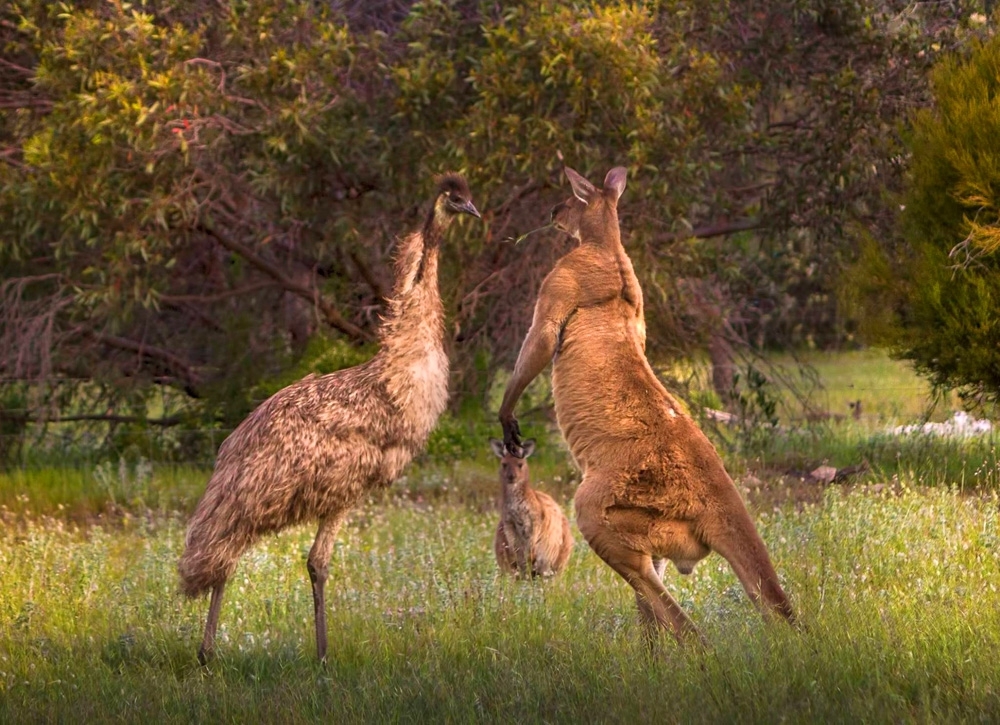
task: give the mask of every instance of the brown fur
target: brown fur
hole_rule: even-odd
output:
[[[220,446],[212,478],[190,521],[179,567],[182,591],[191,598],[211,590],[212,601],[200,658],[203,662],[211,651],[223,589],[243,552],[261,536],[311,519],[321,523],[307,563],[313,585],[319,656],[325,657],[326,637],[323,592],[332,547],[341,522],[367,491],[390,484],[424,445],[447,401],[449,364],[444,347],[443,310],[437,282],[439,239],[450,219],[459,212],[476,214],[463,178],[450,174],[438,181],[438,196],[423,228],[401,240],[396,262],[395,282],[387,316],[380,331],[381,351],[367,363],[325,375],[312,374],[276,393],[251,413]]]
[[[601,190],[567,168],[575,196],[552,211],[554,224],[580,241],[579,247],[559,260],[542,284],[530,329],[523,344],[500,410],[507,447],[515,449],[521,442],[513,408],[527,384],[553,359],[553,391],[558,424],[584,476],[575,497],[577,524],[593,550],[634,588],[642,616],[650,627],[669,627],[679,639],[697,630],[661,583],[662,559],[670,559],[684,575],[713,549],[727,558],[752,600],[764,609],[792,620],[792,609],[743,502],[712,444],[662,385],[646,359],[641,289],[621,242],[616,205],[625,184],[625,169],[610,171]]]
[[[513,456],[504,447],[501,441],[490,439],[491,447],[500,459],[501,515],[494,539],[494,552],[501,571],[524,577],[553,576],[561,572],[567,563],[574,543],[569,522],[561,508],[550,496],[531,487],[527,458],[534,449],[534,441],[524,441],[522,457]]]

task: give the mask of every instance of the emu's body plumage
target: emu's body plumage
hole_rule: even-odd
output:
[[[321,519],[354,506],[369,490],[390,484],[422,447],[447,398],[447,358],[428,352],[424,359],[426,375],[410,384],[423,390],[398,390],[395,397],[389,392],[386,378],[393,366],[381,354],[364,365],[321,376],[310,375],[278,392],[258,407],[225,441],[219,451],[215,471],[189,525],[186,551],[181,564],[183,591],[191,597],[205,592],[231,576],[240,555],[262,535],[299,523]],[[428,408],[417,417],[407,414],[406,400],[424,400]]]
[[[323,592],[334,537],[347,512],[370,490],[390,484],[423,447],[447,401],[449,364],[444,348],[444,316],[437,282],[439,242],[444,229],[456,213],[476,214],[463,178],[448,174],[440,180],[437,200],[422,229],[401,241],[397,255],[394,286],[388,313],[380,331],[381,351],[366,364],[324,375],[310,375],[275,393],[250,414],[221,445],[212,477],[189,523],[184,553],[179,564],[182,592],[193,597],[211,590],[212,601],[200,658],[204,661],[211,652],[223,588],[243,552],[263,535],[309,520],[320,520],[320,529],[308,560],[316,607],[318,652],[324,658],[326,637]]]

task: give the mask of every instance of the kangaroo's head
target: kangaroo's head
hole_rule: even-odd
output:
[[[617,202],[625,188],[627,171],[624,167],[616,167],[610,170],[605,178],[603,189],[599,189],[571,168],[566,167],[565,171],[574,195],[566,201],[554,207],[551,213],[552,225],[584,243],[602,243],[608,241],[620,241],[620,235],[617,212]]]
[[[532,438],[522,442],[522,456],[513,455],[506,447],[501,440],[490,438],[490,444],[493,451],[501,461],[500,470],[500,482],[506,486],[517,486],[529,481],[529,470],[526,460],[535,449],[535,442]]]

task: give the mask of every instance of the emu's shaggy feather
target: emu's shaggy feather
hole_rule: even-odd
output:
[[[317,606],[317,638],[321,658],[325,651],[325,620],[322,613],[323,589],[333,538],[346,512],[369,490],[390,484],[423,446],[446,404],[449,366],[444,347],[443,311],[437,283],[439,240],[448,222],[458,213],[478,214],[471,202],[467,186],[460,176],[448,175],[439,179],[437,199],[422,229],[402,239],[397,254],[394,285],[387,316],[380,331],[381,351],[366,364],[324,375],[310,375],[276,393],[251,413],[221,445],[213,474],[188,526],[185,550],[178,565],[182,591],[191,598],[210,590],[214,593],[201,655],[210,653],[222,590],[242,553],[261,536],[308,520],[320,520],[320,530],[308,560]]]

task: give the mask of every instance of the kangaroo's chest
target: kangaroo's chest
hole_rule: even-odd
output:
[[[508,533],[508,537],[512,536],[516,540],[510,543],[527,543],[532,538],[535,526],[534,513],[530,505],[524,499],[514,499],[504,503],[503,512],[504,526]]]

